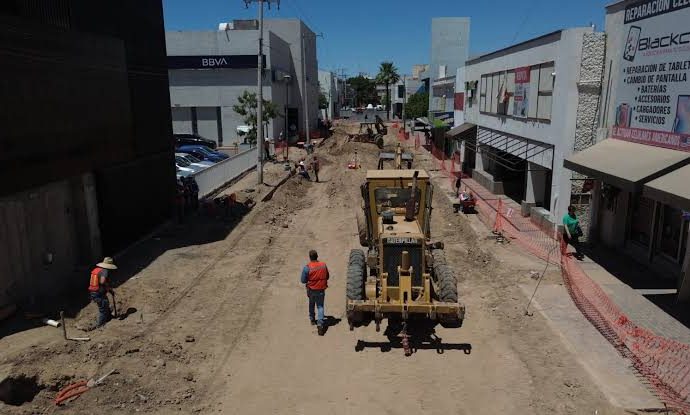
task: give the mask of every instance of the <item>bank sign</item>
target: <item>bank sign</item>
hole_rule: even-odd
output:
[[[623,49],[620,73],[616,96],[615,120],[611,136],[621,139],[685,151],[690,151],[690,84],[688,77],[690,70],[690,0],[645,0],[626,7],[625,11],[622,44]]]
[[[168,69],[245,69],[258,68],[258,62],[257,55],[205,55],[203,56],[168,56]],[[266,62],[265,55],[263,55],[263,65],[266,66]]]

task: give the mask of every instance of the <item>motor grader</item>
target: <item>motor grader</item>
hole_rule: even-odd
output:
[[[465,307],[458,300],[457,282],[453,271],[446,263],[441,242],[431,243],[430,226],[433,187],[425,170],[369,170],[361,190],[363,201],[363,218],[359,216],[360,244],[368,249],[366,255],[362,249],[351,250],[347,273],[346,314],[351,330],[366,321],[374,321],[378,332],[383,318],[402,319],[404,339],[407,320],[414,315],[439,323],[445,327],[460,327],[464,319]]]

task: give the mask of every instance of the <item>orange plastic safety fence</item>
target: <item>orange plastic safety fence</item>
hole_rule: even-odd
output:
[[[503,235],[543,260],[560,265],[565,285],[576,306],[593,325],[622,355],[630,360],[634,366],[656,393],[660,400],[666,404],[668,408],[682,414],[690,414],[690,345],[657,335],[631,321],[600,287],[597,283],[590,278],[567,252],[567,245],[559,235],[549,235],[518,212],[501,197],[491,194],[470,178],[462,178],[463,188],[472,192],[476,200],[476,211],[481,221],[492,230]],[[443,162],[443,154],[432,145],[431,151],[435,165],[440,167]],[[454,158],[451,165],[451,173],[457,172]],[[454,181],[457,176],[449,173],[448,178]]]

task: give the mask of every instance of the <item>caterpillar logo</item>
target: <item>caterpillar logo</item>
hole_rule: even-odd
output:
[[[386,243],[389,244],[418,244],[418,242],[415,238],[405,237],[388,237],[390,238],[386,238]]]

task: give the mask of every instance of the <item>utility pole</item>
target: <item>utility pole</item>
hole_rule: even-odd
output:
[[[403,75],[403,103],[402,112],[403,130],[405,133],[406,129],[406,100],[407,96],[406,85],[406,75]]]
[[[263,11],[264,3],[267,3],[269,8],[272,2],[276,2],[279,8],[280,0],[244,0],[246,8],[248,8],[249,3],[256,2],[259,4],[259,27],[257,65],[257,84],[258,89],[257,98],[257,150],[258,154],[257,165],[258,184],[263,185],[263,167],[264,145],[263,105],[263,77],[264,73],[263,62],[263,23],[264,15]]]

